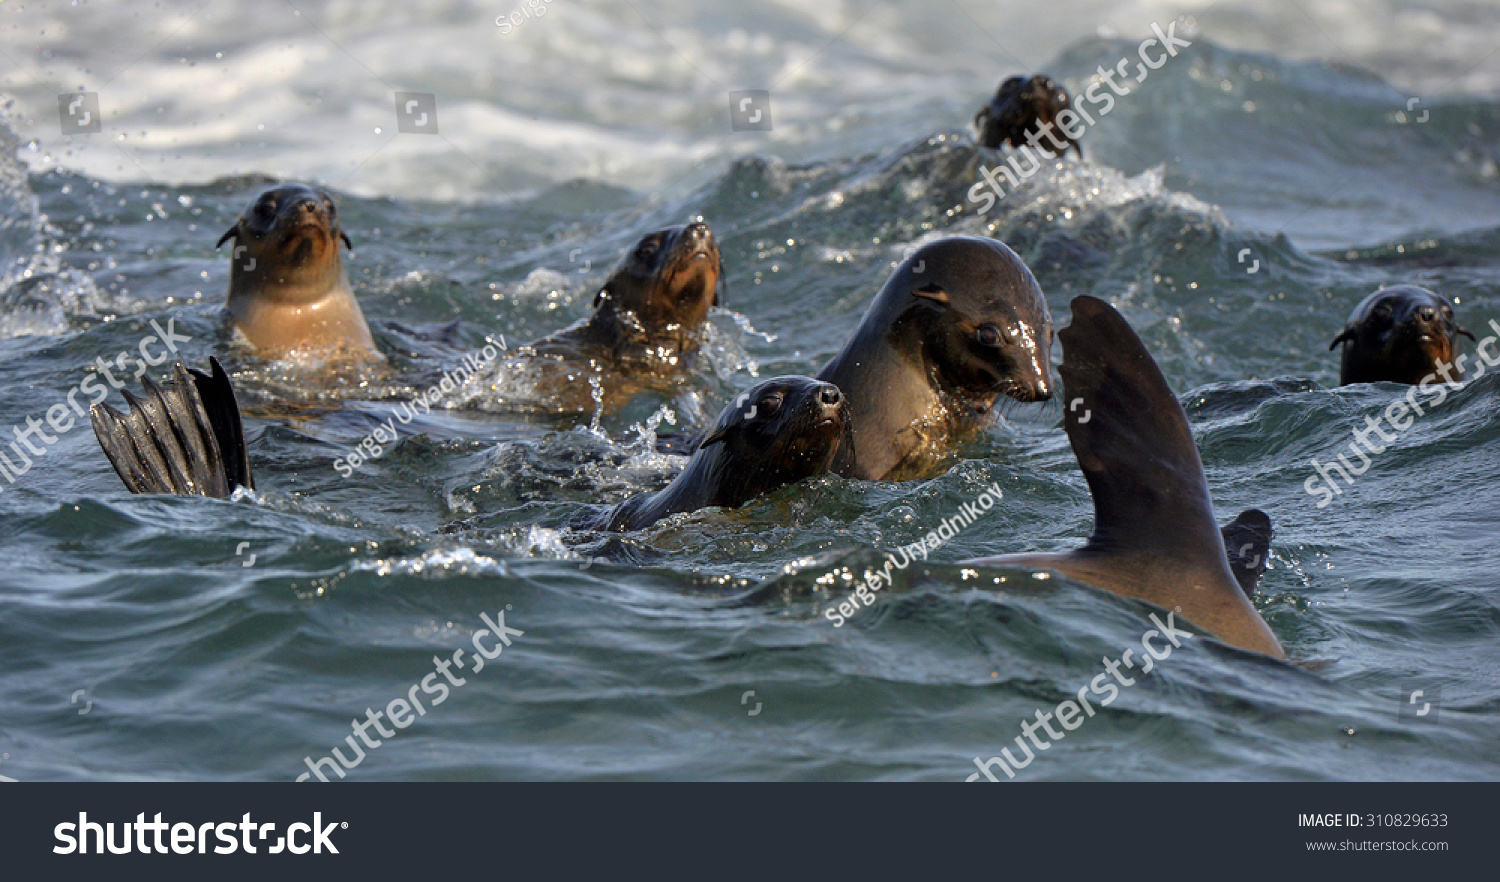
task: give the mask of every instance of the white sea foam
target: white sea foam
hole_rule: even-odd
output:
[[[34,168],[63,166],[109,180],[198,181],[249,171],[323,181],[354,192],[457,199],[522,191],[581,176],[645,189],[673,188],[707,179],[714,156],[758,150],[796,159],[853,154],[897,131],[928,131],[935,108],[964,120],[1002,74],[1042,68],[1083,37],[1144,34],[1150,22],[1194,13],[1206,39],[1229,47],[1366,66],[1404,90],[1434,99],[1500,91],[1500,65],[1484,63],[1500,35],[1492,0],[1299,0],[1311,21],[1280,0],[1063,0],[1043,12],[1023,4],[933,4],[925,0],[809,4],[779,0],[743,0],[711,4],[640,0],[570,0],[504,35],[493,20],[511,5],[353,0],[276,7],[172,1],[155,8],[106,4],[6,7],[13,56],[24,64],[0,70],[0,89],[17,97],[25,117],[16,126],[24,141],[38,140]],[[64,137],[59,134],[57,93],[81,88],[100,93],[105,132]],[[769,87],[773,92],[773,132],[730,132],[726,91]],[[400,90],[438,94],[439,135],[397,134],[393,92]]]

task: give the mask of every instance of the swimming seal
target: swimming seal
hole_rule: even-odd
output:
[[[1343,346],[1339,385],[1385,381],[1413,385],[1435,378],[1443,366],[1454,366],[1458,334],[1474,339],[1474,334],[1456,322],[1451,304],[1447,299],[1427,289],[1410,285],[1400,285],[1376,291],[1360,302],[1352,312],[1344,329],[1330,344],[1330,350]],[[1462,367],[1446,367],[1454,380],[1463,377]]]
[[[719,305],[724,276],[722,258],[716,238],[708,225],[700,221],[659,230],[642,236],[594,297],[592,314],[569,327],[519,349],[518,354],[532,357],[544,376],[537,384],[546,394],[543,409],[561,414],[595,409],[589,375],[604,375],[604,407],[612,410],[646,387],[669,387],[689,368],[703,340],[709,309]]]
[[[826,473],[846,427],[845,400],[837,386],[805,377],[783,376],[760,383],[724,408],[683,471],[662,491],[631,498],[619,504],[603,518],[602,529],[624,531],[643,528],[671,514],[713,506],[732,508],[794,482]]]
[[[722,257],[712,230],[702,221],[655,231],[642,237],[596,294],[591,316],[530,345],[537,354],[598,360],[622,369],[649,369],[675,363],[684,355],[697,349],[702,341],[702,328],[712,307],[719,305],[719,289],[723,274]]]
[[[832,471],[844,476],[872,480],[901,480],[923,474],[963,436],[977,431],[989,419],[991,407],[1001,393],[1025,403],[1051,398],[1050,372],[1051,318],[1042,291],[1024,262],[1003,243],[982,237],[949,237],[921,246],[901,263],[871,303],[856,330],[817,377],[841,388],[848,400],[849,432],[836,457]]]
[[[1078,404],[1064,409],[1068,437],[1094,499],[1094,531],[1084,548],[1060,554],[1013,554],[968,561],[970,565],[1034,567],[1055,570],[1077,581],[1180,613],[1227,644],[1284,659],[1282,645],[1251,603],[1225,554],[1239,558],[1240,569],[1253,569],[1264,560],[1247,561],[1241,556],[1269,542],[1269,517],[1251,509],[1221,532],[1215,522],[1202,466],[1184,411],[1148,351],[1123,317],[1104,301],[1083,295],[1072,301],[1073,323],[1059,333],[1065,354],[1061,369],[1065,398]],[[1239,549],[1226,549],[1226,537],[1253,535]]]
[[[242,334],[258,356],[275,359],[305,355],[320,359],[341,354],[358,358],[379,358],[365,319],[350,286],[338,244],[353,247],[340,225],[335,203],[325,191],[295,183],[263,192],[217,242],[215,248],[234,240],[227,310],[230,325]]]
[[[845,429],[845,403],[838,387],[806,377],[788,376],[763,381],[726,406],[682,473],[664,490],[627,499],[588,525],[616,532],[641,529],[671,514],[713,506],[732,508],[794,482],[826,472]],[[127,415],[101,403],[90,410],[96,438],[130,492],[227,498],[238,487],[254,488],[241,419],[231,383],[216,360],[211,359],[211,375],[174,365],[174,380],[164,388],[143,376],[144,399],[123,390],[129,406]]]
[[[1046,75],[1028,77],[1012,76],[1001,83],[992,99],[975,115],[974,124],[979,133],[979,142],[987,148],[996,149],[1006,142],[1013,148],[1020,148],[1027,140],[1027,132],[1037,132],[1031,145],[1045,154],[1063,156],[1071,146],[1082,160],[1081,144],[1055,123],[1059,114],[1071,108],[1071,98],[1065,89]]]

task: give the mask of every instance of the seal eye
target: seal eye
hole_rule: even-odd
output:
[[[756,408],[757,415],[766,416],[774,416],[779,410],[782,404],[782,396],[778,393],[773,393],[765,396],[757,403]]]
[[[993,325],[986,324],[979,327],[976,331],[976,338],[981,345],[990,346],[999,346],[1004,338],[1001,331],[997,327]]]
[[[660,249],[659,245],[654,239],[641,245],[636,251],[635,255],[639,260],[648,261],[654,258],[658,253]]]

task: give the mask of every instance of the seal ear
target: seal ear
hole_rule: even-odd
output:
[[[724,299],[723,295],[727,295],[727,279],[725,275],[723,262],[721,253],[718,263],[718,268],[715,287],[710,306],[724,308]]]
[[[238,223],[222,235],[215,245],[216,250],[226,242],[237,237],[238,233]]]
[[[1472,341],[1476,341],[1477,339],[1471,331],[1460,325],[1455,325],[1455,332],[1467,337]]]
[[[949,304],[949,294],[940,286],[934,283],[930,283],[912,291],[912,296],[930,300],[938,304],[945,306]]]
[[[707,435],[702,439],[698,445],[698,449],[704,449],[716,443],[722,442],[728,435],[731,425],[727,422],[716,427]]]
[[[1347,341],[1353,341],[1356,337],[1355,331],[1352,326],[1348,326],[1333,340],[1329,347],[1330,351],[1334,350],[1341,344]]]
[[[342,241],[348,250],[352,252],[353,248],[351,240],[344,231],[340,230],[339,237]]]

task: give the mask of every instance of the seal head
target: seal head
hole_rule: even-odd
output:
[[[1344,329],[1330,344],[1330,350],[1343,346],[1340,385],[1386,381],[1414,385],[1436,376],[1439,366],[1448,365],[1457,379],[1463,371],[1454,365],[1459,334],[1475,340],[1474,334],[1456,322],[1451,302],[1428,289],[1410,285],[1400,285],[1373,292],[1355,307]]]
[[[216,244],[216,248],[233,240],[231,276],[227,309],[231,323],[260,355],[277,358],[297,353],[343,350],[377,356],[371,334],[349,283],[338,246],[353,247],[340,224],[336,204],[325,191],[299,184],[271,188],[260,195]]]
[[[651,232],[641,238],[607,280],[593,301],[594,312],[588,319],[531,345],[538,354],[588,358],[622,367],[646,368],[676,366],[682,356],[697,350],[702,340],[702,329],[711,308],[720,304],[719,294],[724,274],[722,258],[715,236],[707,224],[700,221]]]
[[[800,376],[782,376],[758,384],[724,408],[693,455],[684,471],[664,490],[626,500],[609,513],[605,529],[616,531],[641,529],[670,514],[714,506],[731,508],[803,479],[827,472],[847,425],[844,395],[832,384]]]
[[[833,469],[841,475],[873,480],[897,480],[924,472],[962,436],[983,426],[996,399],[1002,394],[1027,403],[1051,398],[1050,351],[1053,329],[1046,301],[1032,273],[1012,250],[996,240],[971,237],[950,237],[924,244],[900,264],[870,306],[844,348],[820,371],[819,378],[837,385],[849,398],[850,436],[841,447]]]
[[[1058,115],[1071,108],[1071,98],[1065,89],[1046,75],[1027,77],[1013,76],[1002,82],[990,102],[978,112],[974,121],[981,145],[996,150],[1004,142],[1017,149],[1027,142],[1028,132],[1056,131],[1055,135],[1036,138],[1034,146],[1046,154],[1064,155],[1071,146],[1082,160],[1081,144],[1056,125]]]

